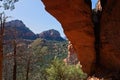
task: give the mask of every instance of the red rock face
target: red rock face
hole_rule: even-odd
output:
[[[69,40],[68,49],[68,53],[67,57],[62,61],[64,61],[66,65],[75,65],[80,64],[80,61],[79,61],[73,46],[71,42]]]
[[[101,64],[105,67],[112,70],[117,70],[119,69],[120,71],[120,0],[108,0],[105,6],[104,7],[101,20],[101,44],[102,42],[100,57]]]
[[[73,0],[75,1],[71,0],[42,0],[46,7],[46,10],[51,14],[59,21],[60,21],[61,24],[63,28],[66,35],[70,41],[71,41],[75,48],[79,59],[81,64],[82,64],[83,67],[82,67],[85,72],[90,73],[92,71],[92,67],[94,66],[95,61],[95,57],[94,40],[94,35],[93,26],[91,18],[91,13],[92,15],[90,7],[85,1],[88,1],[86,0]]]
[[[75,49],[77,53],[79,59],[83,67],[83,70],[88,73],[90,73],[94,67],[94,64],[96,59],[94,43],[95,39],[93,27],[93,23],[91,20],[91,10],[89,5],[84,2],[89,0],[50,0],[42,0],[44,3],[46,7],[46,10],[50,13],[61,23],[65,33],[74,46]],[[100,30],[100,39],[101,43],[99,60],[102,66],[108,69],[115,70],[120,70],[120,0],[101,0],[102,6],[102,13],[100,25],[101,29]],[[107,4],[104,4],[105,3]]]

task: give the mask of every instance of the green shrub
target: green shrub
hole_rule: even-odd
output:
[[[48,75],[47,76],[48,80],[82,80],[86,78],[87,76],[87,74],[83,72],[79,64],[76,68],[76,65],[65,65],[65,64],[62,60],[56,59],[55,58],[49,68],[46,69],[46,71]]]

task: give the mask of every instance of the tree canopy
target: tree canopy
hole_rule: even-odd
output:
[[[0,8],[3,8],[5,10],[10,10],[8,9],[13,10],[15,8],[14,3],[18,2],[20,0],[0,0]]]

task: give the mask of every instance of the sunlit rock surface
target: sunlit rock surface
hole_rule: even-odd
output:
[[[80,63],[80,61],[79,61],[75,50],[71,42],[69,40],[68,49],[68,53],[67,57],[62,61],[64,61],[66,65],[76,65]]]
[[[50,0],[42,0],[45,5],[45,9],[58,20],[61,24],[63,28],[65,33],[68,38],[72,43],[73,44],[79,59],[82,65],[83,70],[88,73],[92,72],[93,68],[94,70],[96,59],[96,57],[95,52],[96,54],[95,47],[95,43],[94,45],[95,39],[94,32],[93,27],[94,27],[91,16],[92,13],[90,5],[90,0]],[[104,68],[114,70],[119,70],[120,68],[120,36],[119,38],[120,34],[120,0],[101,0],[102,11],[100,21],[100,43],[101,41],[100,50],[100,56],[98,56],[99,58],[100,63]],[[98,7],[100,9],[101,9],[99,5]]]
[[[96,5],[96,11],[102,11],[101,1],[99,0],[98,1]]]
[[[70,1],[66,0],[42,0],[45,5],[45,9],[59,21],[60,21],[61,24],[63,28],[65,33],[70,41],[71,41],[75,48],[79,59],[83,67],[82,67],[84,71],[90,73],[92,69],[92,68],[94,65],[95,58],[94,41],[94,35],[93,26],[91,18],[91,13],[92,15],[90,5],[89,3],[91,2],[88,0],[68,0]]]

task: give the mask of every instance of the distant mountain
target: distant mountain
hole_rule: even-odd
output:
[[[19,39],[23,40],[21,39],[30,40],[36,40],[34,39],[39,38],[47,40],[61,41],[65,41],[65,39],[61,37],[60,33],[56,30],[52,29],[45,31],[43,31],[43,32],[39,34],[35,34],[27,27],[26,26],[21,20],[14,20],[7,22],[5,25],[5,30],[4,39],[7,40],[17,38],[15,39]]]
[[[21,39],[34,40],[38,37],[36,37],[36,34],[35,34],[28,28],[26,26],[21,20],[13,20],[11,21],[6,23],[5,26],[6,26],[5,29],[5,39],[14,39],[12,38]]]
[[[38,38],[47,39],[45,40],[50,40],[61,41],[65,41],[65,39],[63,39],[58,31],[53,29],[51,29],[49,30],[41,32],[43,33],[37,34]]]

